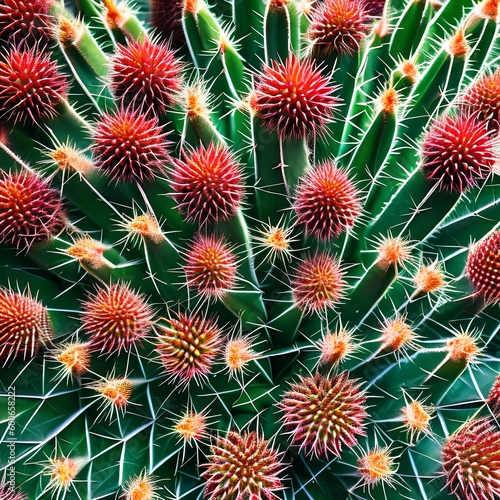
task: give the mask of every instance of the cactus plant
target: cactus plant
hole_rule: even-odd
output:
[[[349,498],[493,499],[500,497],[498,445],[500,238],[498,106],[500,3],[496,0],[280,0],[186,1],[44,0],[3,0],[0,5],[0,431],[0,497],[10,499],[296,499]]]

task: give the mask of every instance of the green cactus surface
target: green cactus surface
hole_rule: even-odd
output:
[[[500,224],[500,2],[496,0],[134,0],[0,0],[0,500],[125,500],[193,499],[228,500],[425,499],[494,500],[500,498]]]

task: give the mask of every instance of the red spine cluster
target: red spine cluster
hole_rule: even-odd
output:
[[[122,109],[113,114],[109,113],[104,114],[96,126],[93,139],[92,149],[97,166],[113,180],[123,182],[144,182],[153,181],[158,174],[162,172],[169,157],[167,147],[166,134],[160,125],[157,116],[150,117],[139,110]]]
[[[210,143],[207,147],[201,145],[192,151],[184,152],[182,160],[177,160],[171,173],[171,184],[173,191],[173,197],[177,202],[180,211],[186,215],[188,220],[196,222],[201,225],[207,222],[215,222],[221,220],[227,220],[235,214],[242,201],[244,194],[244,181],[241,167],[227,148]]]
[[[49,342],[53,336],[52,325],[46,308],[28,292],[18,293],[0,287],[0,360],[4,360],[5,364],[20,356],[24,360],[30,359],[36,355],[41,346]]]
[[[338,103],[338,99],[334,95],[336,87],[330,83],[329,79],[323,76],[312,60],[300,60],[291,54],[283,64],[272,60],[271,66],[264,66],[263,73],[257,76],[255,86],[255,106],[264,125],[271,130],[276,130],[279,136],[285,139],[302,138],[312,133],[320,133],[332,118],[333,112]]]
[[[464,192],[477,185],[478,181],[488,176],[498,160],[496,149],[497,142],[486,126],[486,122],[478,120],[476,115],[461,114],[456,117],[449,115],[438,118],[432,125],[426,135],[421,149],[422,167],[428,179],[435,181],[441,190],[452,192]]]
[[[224,437],[218,437],[211,448],[211,454],[208,458],[209,462],[202,465],[206,470],[201,476],[207,480],[203,497],[212,500],[225,498],[230,499],[259,499],[274,500],[278,498],[274,492],[284,488],[279,476],[283,469],[281,462],[281,454],[269,446],[269,441],[262,439],[255,431],[239,433],[231,431]]]
[[[59,192],[51,188],[48,182],[34,174],[27,172],[4,174],[0,181],[0,243],[5,243],[13,246],[19,250],[26,251],[30,249],[33,244],[47,241],[63,228],[65,215]]]
[[[199,235],[193,242],[188,251],[184,268],[187,280],[188,286],[197,290],[200,295],[208,297],[222,297],[235,286],[237,267],[236,257],[224,240],[213,235],[209,236]]]
[[[314,377],[300,377],[300,382],[291,384],[291,388],[283,396],[279,404],[280,409],[284,412],[283,420],[285,427],[291,434],[293,443],[309,454],[313,453],[317,457],[332,454],[339,457],[343,447],[352,448],[357,442],[357,436],[364,436],[365,421],[368,416],[366,409],[366,396],[363,392],[357,380],[349,379],[348,374],[345,372],[330,378],[317,373]]]
[[[66,97],[68,86],[66,78],[59,70],[58,65],[52,61],[47,53],[39,52],[34,49],[21,49],[15,48],[5,53],[0,61],[0,118],[18,123],[33,122],[37,123],[43,119],[55,117],[58,113],[56,108]]]
[[[346,172],[339,168],[332,162],[326,162],[310,170],[300,181],[295,194],[294,208],[297,215],[297,222],[304,225],[308,233],[326,242],[352,227],[361,213],[362,206],[356,189]]]
[[[359,50],[361,42],[366,35],[370,26],[371,18],[367,10],[367,6],[363,0],[326,0],[316,4],[311,13],[311,21],[308,31],[308,36],[314,46],[320,49],[323,54],[328,54],[332,52],[339,54],[353,54]]]
[[[51,16],[49,12],[52,0],[3,0],[0,4],[0,40],[9,42],[17,46],[20,42],[32,45],[47,42],[50,38],[50,32]]]
[[[442,462],[447,481],[447,487],[458,498],[465,500],[492,500],[500,497],[500,432],[496,429],[488,418],[470,420],[447,439],[442,448]]]
[[[147,39],[142,42],[132,41],[127,45],[118,45],[111,66],[111,85],[114,95],[121,100],[124,107],[129,106],[152,112],[165,113],[168,106],[172,103],[174,94],[179,90],[181,83],[180,77],[181,67],[175,55],[166,42],[154,42]]]
[[[159,326],[160,333],[158,338],[157,349],[160,354],[163,365],[167,374],[177,379],[183,384],[187,384],[193,379],[199,382],[200,378],[206,377],[210,372],[214,360],[220,349],[222,338],[221,331],[216,324],[215,320],[198,315],[187,315],[181,312],[177,317],[168,320],[168,326]]]
[[[125,284],[114,284],[108,287],[99,287],[95,294],[91,294],[83,304],[83,329],[90,335],[92,348],[106,352],[111,352],[130,349],[134,345],[141,341],[149,332],[153,323],[153,312],[142,295],[136,293]]]
[[[479,296],[483,297],[486,302],[496,302],[500,301],[500,232],[496,232],[484,240],[479,242],[470,249],[467,261],[466,268],[467,275]]]

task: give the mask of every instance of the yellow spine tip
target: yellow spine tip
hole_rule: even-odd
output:
[[[467,364],[472,363],[475,361],[480,352],[476,338],[466,332],[462,332],[454,338],[447,341],[448,356],[451,361],[456,362],[461,362],[465,361]]]
[[[80,173],[85,176],[94,170],[94,166],[92,162],[79,151],[67,144],[60,146],[54,150],[50,151],[49,155],[57,165],[60,170]]]
[[[205,5],[203,0],[185,0],[184,3],[184,14],[188,13],[192,15],[196,15],[203,7]]]
[[[57,38],[63,46],[77,45],[81,39],[84,33],[85,29],[83,23],[82,23],[76,19],[70,19],[61,15],[58,19],[58,22],[55,27],[55,34]]]
[[[116,4],[114,0],[103,0],[103,3],[106,9],[104,19],[108,27],[113,30],[120,29],[123,27],[130,18],[130,13],[126,6],[122,3]]]
[[[88,266],[93,269],[98,269],[109,264],[107,260],[104,257],[103,253],[107,248],[106,246],[88,236],[83,236],[75,241],[73,245],[66,250],[67,254],[79,262],[82,267]]]
[[[394,459],[389,453],[389,449],[387,447],[383,448],[377,447],[372,450],[365,453],[358,459],[358,471],[361,473],[364,483],[370,487],[382,482],[390,485],[393,481],[396,470]]]
[[[437,262],[427,266],[421,265],[414,278],[414,282],[416,286],[416,293],[432,293],[437,291],[445,286],[444,274]]]
[[[454,57],[464,57],[468,54],[470,50],[470,46],[468,44],[466,40],[465,33],[463,29],[459,29],[455,35],[449,40],[448,45],[448,50],[450,54]]]
[[[127,483],[126,482],[124,500],[161,500],[157,493],[158,491],[158,487],[155,480],[150,476],[144,472],[142,475],[132,477]]]
[[[380,104],[382,112],[386,114],[395,114],[399,101],[397,91],[393,87],[389,87],[389,88],[385,90],[380,98]]]
[[[484,0],[479,6],[480,14],[484,17],[493,21],[494,22],[498,22],[500,11],[500,0]]]
[[[408,60],[406,60],[401,63],[400,68],[401,71],[405,78],[407,78],[411,83],[415,83],[417,81],[418,77],[418,72],[416,64],[412,61]]]
[[[165,238],[155,217],[149,214],[143,214],[135,217],[127,223],[127,230],[133,235],[137,235],[145,240],[154,244],[158,244],[165,240]]]
[[[228,341],[224,354],[224,359],[226,366],[231,374],[242,372],[249,361],[256,358],[256,355],[251,347],[251,343],[248,339],[242,338],[238,338]]]
[[[392,351],[397,351],[412,343],[415,340],[416,336],[411,326],[406,323],[405,318],[400,317],[399,317],[386,321],[382,329],[381,341],[383,349],[388,349]]]

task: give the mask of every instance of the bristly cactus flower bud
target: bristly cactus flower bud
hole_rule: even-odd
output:
[[[95,158],[96,166],[109,176],[113,180],[120,182],[137,182],[141,183],[154,181],[156,175],[164,171],[165,164],[169,158],[167,149],[168,143],[165,133],[160,125],[156,116],[150,117],[138,110],[122,109],[113,114],[105,113],[97,124],[93,136],[94,141],[91,147]]]
[[[338,260],[327,254],[318,254],[316,255],[307,257],[300,263],[293,276],[291,283],[293,296],[296,306],[307,314],[311,314],[317,312],[322,313],[338,304],[341,301],[345,294],[346,281],[344,279],[344,273]]]
[[[227,147],[215,146],[212,142],[206,147],[202,145],[191,151],[184,151],[182,160],[175,161],[171,174],[172,197],[176,200],[180,211],[186,215],[189,221],[196,221],[200,226],[208,222],[214,222],[231,218],[240,206],[244,195],[244,182],[242,169]]]
[[[63,15],[59,15],[53,29],[54,37],[65,47],[69,47],[77,45],[82,38],[85,32],[85,25],[78,19],[73,19],[66,17]]]
[[[373,29],[373,33],[380,39],[386,38],[391,32],[392,31],[392,27],[389,23],[385,18],[381,18],[374,24]]]
[[[183,14],[188,13],[194,15],[196,15],[206,4],[204,0],[184,0],[183,3]]]
[[[420,265],[413,279],[415,286],[415,290],[411,296],[414,297],[424,294],[429,294],[434,293],[440,290],[444,290],[446,286],[445,275],[438,261],[435,261],[428,265],[422,264]]]
[[[476,7],[476,13],[482,18],[490,19],[492,21],[496,23],[499,21],[500,9],[500,2],[497,0],[482,0]]]
[[[319,365],[336,366],[350,358],[355,351],[359,348],[358,343],[353,335],[353,331],[340,328],[338,330],[332,333],[328,331],[325,335],[318,343],[318,347],[320,351]]]
[[[496,419],[499,420],[500,418],[500,375],[498,375],[490,391],[487,399],[487,403]]]
[[[146,242],[154,244],[159,244],[165,240],[163,233],[157,220],[153,215],[147,213],[136,216],[122,225],[129,233],[127,237],[132,239],[139,238]]]
[[[365,37],[371,24],[371,17],[368,13],[366,4],[364,0],[325,0],[324,2],[316,3],[311,12],[311,20],[307,34],[314,48],[318,48],[321,55],[327,55],[333,52],[339,54],[353,54],[359,50],[361,42]]]
[[[257,229],[255,234],[251,235],[252,240],[259,246],[263,248],[255,253],[258,254],[265,253],[265,259],[274,264],[277,258],[283,261],[287,260],[290,261],[292,250],[291,243],[297,240],[292,237],[293,227],[288,227],[280,220],[277,225],[275,225],[264,223],[261,228]]]
[[[385,89],[379,99],[379,106],[381,111],[386,115],[392,115],[396,113],[399,102],[398,93],[393,86],[390,86],[386,89]]]
[[[183,268],[186,275],[188,286],[197,290],[200,295],[207,297],[216,297],[221,298],[234,287],[236,279],[237,269],[237,261],[236,256],[231,250],[227,243],[221,238],[211,235],[210,236],[198,235],[188,249],[186,257],[186,263]]]
[[[110,30],[118,30],[122,28],[130,18],[130,12],[128,8],[124,2],[117,3],[113,0],[102,0],[106,10],[106,12],[104,16],[104,20]]]
[[[145,472],[141,474],[133,477],[127,481],[124,490],[125,491],[124,500],[161,500],[161,497],[159,493],[159,488],[156,482],[158,480]]]
[[[207,416],[203,412],[199,413],[194,410],[186,410],[186,412],[176,420],[173,429],[173,433],[186,443],[191,444],[198,445],[198,441],[208,437],[207,426]]]
[[[230,377],[234,377],[245,372],[245,368],[248,363],[258,357],[256,353],[253,351],[251,339],[242,337],[237,337],[228,341],[224,350],[224,364],[228,371]]]
[[[160,354],[162,363],[166,373],[173,379],[178,380],[181,385],[187,385],[193,378],[198,385],[209,374],[215,359],[221,348],[222,340],[222,333],[215,320],[196,314],[188,315],[180,312],[176,318],[170,318],[167,325],[158,325],[157,349]]]
[[[51,491],[53,496],[59,497],[63,492],[67,492],[73,484],[78,473],[81,469],[84,463],[83,459],[74,459],[67,457],[59,457],[55,458],[50,458],[49,463],[44,469],[44,474],[50,477],[49,483],[45,491]]]
[[[299,383],[292,383],[290,389],[282,397],[278,407],[285,413],[282,418],[285,428],[292,435],[292,443],[298,445],[300,450],[309,454],[313,453],[317,457],[333,454],[339,458],[343,447],[352,448],[357,442],[357,436],[365,436],[365,421],[368,416],[366,409],[366,397],[357,379],[349,379],[347,372],[331,377],[323,376],[318,373],[313,377],[300,377]]]
[[[498,131],[500,127],[500,68],[494,72],[480,76],[462,95],[460,104],[465,113],[474,114],[480,120],[486,121],[488,125],[488,129]]]
[[[66,217],[60,195],[55,189],[50,188],[48,181],[30,172],[0,174],[0,243],[6,243],[22,251],[29,251],[34,243],[46,242],[63,229]]]
[[[419,73],[416,65],[414,61],[410,60],[403,60],[399,65],[398,69],[405,78],[412,84],[416,83],[419,77]]]
[[[399,315],[394,318],[385,320],[381,330],[380,328],[381,334],[380,340],[381,344],[381,350],[385,350],[399,352],[404,352],[409,348],[417,348],[415,343],[417,336],[412,327],[407,322],[405,317]]]
[[[442,448],[442,459],[443,467],[446,477],[448,490],[460,499],[471,500],[492,500],[500,497],[500,433],[488,418],[474,419],[467,422],[446,440]]]
[[[417,400],[411,400],[401,410],[402,413],[403,423],[409,434],[410,438],[410,444],[413,444],[414,440],[418,439],[421,433],[427,434],[431,434],[430,426],[430,422],[432,418],[434,409],[430,406],[424,404]]]
[[[71,257],[81,265],[86,270],[92,274],[92,270],[96,270],[107,267],[113,267],[113,264],[104,257],[104,251],[108,249],[108,247],[102,243],[92,238],[88,235],[81,235],[75,239],[74,244],[69,247],[64,252]]]
[[[53,150],[46,152],[52,158],[62,172],[69,172],[70,175],[75,172],[83,176],[90,174],[94,169],[94,165],[83,153],[67,143],[60,146]]]
[[[271,130],[276,130],[281,139],[300,139],[312,134],[322,133],[326,124],[331,121],[334,110],[338,104],[338,100],[334,95],[336,87],[330,83],[329,79],[323,76],[312,60],[300,60],[292,53],[283,64],[273,60],[270,66],[264,66],[262,74],[256,76],[254,104],[264,125]]]
[[[58,115],[56,106],[66,99],[68,87],[66,76],[60,73],[58,65],[51,60],[49,54],[32,49],[28,50],[15,48],[5,53],[0,61],[0,117],[4,120],[10,120],[17,123],[33,122],[37,123],[46,118],[52,118]]]
[[[470,51],[470,47],[466,39],[465,32],[461,27],[449,40],[447,46],[448,51],[452,57],[462,58],[466,56]]]
[[[421,164],[427,178],[436,182],[440,190],[452,192],[465,192],[477,185],[479,180],[483,179],[490,175],[499,158],[496,151],[497,141],[487,128],[486,122],[478,120],[476,115],[459,114],[458,116],[445,115],[435,120],[425,136],[421,149]]]
[[[42,42],[47,42],[50,38],[50,31],[51,17],[49,10],[53,0],[3,0],[0,6],[0,39],[7,41],[16,46],[22,42],[31,45]]]
[[[470,248],[466,266],[466,273],[478,296],[480,296],[488,303],[497,303],[500,299],[500,232],[497,231],[485,239],[477,243]]]
[[[175,55],[166,42],[156,42],[148,40],[142,42],[132,41],[127,45],[118,45],[111,63],[111,87],[114,95],[120,100],[124,107],[130,106],[141,109],[145,112],[165,113],[168,107],[173,101],[173,94],[179,90],[181,85],[181,66]]]
[[[47,310],[40,302],[33,298],[28,289],[23,293],[18,293],[0,287],[0,360],[4,360],[4,366],[15,358],[21,357],[25,360],[32,358],[36,355],[42,345],[49,343],[53,337],[53,330]]]
[[[411,259],[411,246],[409,242],[400,236],[394,237],[390,234],[386,237],[381,237],[377,242],[377,249],[378,253],[376,263],[385,273],[392,265],[397,272],[398,268],[408,263]]]
[[[477,333],[465,331],[459,331],[453,338],[448,340],[447,343],[448,358],[452,361],[457,363],[464,362],[467,364],[471,363],[475,363],[478,357],[481,353],[481,349],[478,345],[478,339],[479,337]]]
[[[128,351],[135,345],[140,344],[152,327],[154,314],[144,297],[130,289],[129,285],[125,283],[118,283],[105,287],[98,287],[95,294],[91,294],[83,303],[83,311],[82,315],[83,329],[90,337],[90,344],[92,349],[98,350],[109,353],[123,350]]]
[[[68,379],[73,377],[80,381],[82,375],[89,371],[91,362],[91,352],[89,343],[71,342],[69,343],[64,343],[52,353],[53,359],[59,363],[61,371],[58,377],[62,379],[64,378]]]
[[[108,418],[110,419],[115,415],[124,414],[129,403],[132,393],[133,385],[126,377],[120,377],[116,378],[106,378],[90,386],[90,388],[94,390],[100,394],[102,401],[101,407],[103,412],[108,408]]]
[[[177,101],[186,113],[187,117],[191,120],[194,120],[199,117],[208,118],[210,111],[210,95],[206,86],[201,82],[196,82],[193,84],[187,85],[183,85],[177,97]]]
[[[200,465],[207,469],[201,476],[207,480],[203,497],[212,500],[218,500],[224,498],[231,499],[258,498],[268,500],[276,499],[275,491],[283,489],[283,485],[279,476],[284,468],[281,462],[281,454],[269,446],[269,441],[263,439],[254,431],[240,433],[229,431],[226,437],[218,437],[211,447],[211,453],[208,457],[208,463]]]
[[[361,483],[369,488],[374,488],[377,484],[382,483],[392,487],[394,482],[396,481],[396,475],[397,469],[394,457],[391,456],[388,447],[377,447],[362,454],[358,461],[358,471],[361,475]]]
[[[353,227],[356,220],[361,214],[362,206],[359,198],[359,194],[354,184],[350,179],[347,172],[339,168],[330,160],[308,170],[300,180],[295,193],[294,209],[297,215],[297,223],[305,226],[307,233],[325,241],[338,236],[345,231]]]

